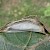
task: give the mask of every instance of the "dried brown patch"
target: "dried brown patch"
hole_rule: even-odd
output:
[[[3,3],[3,7],[4,11],[8,11],[14,6],[18,6],[19,5],[21,1],[19,0],[11,0],[7,1],[5,0]]]
[[[32,2],[36,5],[44,7],[46,7],[50,5],[50,2],[48,2],[45,0],[32,0]]]

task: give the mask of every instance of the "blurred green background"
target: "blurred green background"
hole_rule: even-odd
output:
[[[33,15],[34,16],[38,16],[36,17],[40,18],[41,21],[48,24],[49,27],[50,25],[50,0],[0,0],[0,28],[6,24],[7,23],[11,21],[14,21],[22,18],[28,16]]]

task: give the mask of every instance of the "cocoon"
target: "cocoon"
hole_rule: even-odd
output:
[[[7,24],[3,31],[4,32],[23,32],[27,31],[38,32],[45,33],[45,31],[43,25],[42,26],[38,20],[34,18],[35,19],[24,19],[16,21],[10,22],[12,23]]]

